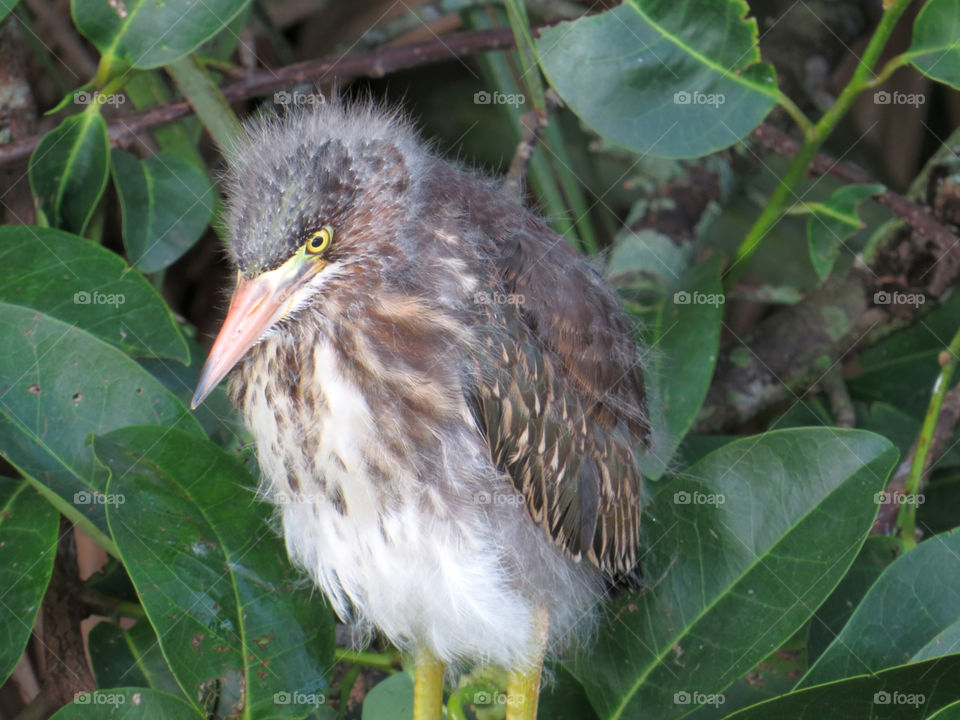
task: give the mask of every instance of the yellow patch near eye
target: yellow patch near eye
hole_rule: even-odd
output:
[[[307,253],[311,255],[317,255],[326,251],[332,242],[334,233],[333,227],[329,225],[325,225],[309,237],[304,246]]]

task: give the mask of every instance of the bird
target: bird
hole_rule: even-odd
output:
[[[440,156],[401,109],[377,101],[334,97],[321,104],[249,119],[224,153],[226,252],[237,273],[228,311],[203,367],[191,405],[196,408],[227,375],[227,392],[255,441],[265,497],[275,502],[289,557],[320,587],[341,619],[386,638],[414,659],[414,719],[441,718],[445,672],[489,663],[507,670],[507,718],[523,720],[536,717],[545,654],[566,652],[584,637],[609,587],[637,580],[643,483],[639,460],[651,443],[642,357],[631,322],[598,269],[496,178]]]

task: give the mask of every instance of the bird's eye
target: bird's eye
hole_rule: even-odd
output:
[[[334,233],[333,227],[329,225],[325,225],[310,236],[304,246],[307,253],[313,255],[317,255],[326,251],[330,245],[332,241]]]

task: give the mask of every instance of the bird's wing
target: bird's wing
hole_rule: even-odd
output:
[[[478,420],[489,444],[493,461],[509,475],[534,520],[574,559],[584,558],[611,575],[630,574],[636,562],[642,483],[634,452],[649,436],[644,387],[637,349],[628,323],[613,294],[594,270],[560,238],[544,228],[542,232],[520,232],[498,242],[496,265],[506,297],[486,305],[493,326],[502,329],[491,338],[490,355],[498,370],[480,384],[475,403]]]

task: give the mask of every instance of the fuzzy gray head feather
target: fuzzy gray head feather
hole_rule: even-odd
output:
[[[371,232],[383,232],[384,219],[405,215],[411,203],[412,177],[424,172],[433,159],[420,144],[411,125],[399,113],[383,109],[371,103],[351,107],[336,99],[310,111],[295,110],[282,116],[266,115],[244,126],[243,132],[227,151],[228,166],[225,178],[228,202],[225,220],[229,231],[228,250],[233,261],[247,278],[281,266],[316,230],[328,224],[337,229],[338,241],[330,254],[331,262],[358,254],[369,244],[363,241]]]

